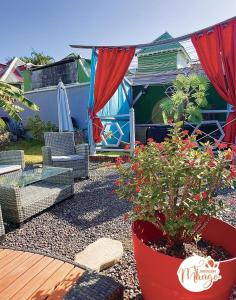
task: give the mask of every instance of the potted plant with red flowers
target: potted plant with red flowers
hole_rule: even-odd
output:
[[[217,145],[222,149],[215,154],[209,143],[205,144],[202,150],[197,146],[196,135],[190,136],[178,126],[174,126],[163,143],[156,143],[150,138],[147,145],[137,145],[134,156],[131,161],[123,164],[121,158],[117,162],[117,168],[120,175],[116,183],[116,193],[120,197],[133,203],[132,209],[125,217],[133,220],[132,232],[134,251],[141,290],[145,300],[178,300],[197,299],[228,300],[232,287],[236,282],[236,228],[220,220],[226,204],[216,196],[217,190],[226,187],[233,187],[233,182],[236,175],[236,168],[230,164],[235,150],[230,148],[225,149],[225,144]],[[200,292],[191,292],[182,286],[177,275],[180,264],[188,257],[194,255],[211,257],[210,267],[213,261],[219,262],[219,267],[221,279],[215,282],[210,288]],[[191,275],[197,280],[201,279],[201,275],[196,273]],[[202,134],[198,130],[195,134]]]

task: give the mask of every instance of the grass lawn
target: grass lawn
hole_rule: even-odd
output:
[[[27,165],[42,163],[41,147],[43,146],[43,143],[35,140],[30,139],[32,140],[20,140],[16,142],[11,142],[6,148],[6,150],[24,150],[25,156],[25,161]]]
[[[97,151],[96,155],[98,156],[102,156],[117,157],[127,155],[129,155],[129,152],[124,152],[126,151],[122,152],[118,152],[106,151],[102,152],[101,150],[101,152]]]

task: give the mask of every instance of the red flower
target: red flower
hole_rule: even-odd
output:
[[[129,199],[128,197],[128,201],[131,202],[135,199],[133,197],[132,195]]]
[[[134,207],[135,214],[136,212],[137,214],[140,213],[141,209],[141,206],[140,205],[137,205],[135,206]]]
[[[140,147],[136,147],[134,151],[137,156],[141,151]]]
[[[213,158],[214,156],[213,150],[212,147],[208,147],[206,150],[206,152],[207,152],[209,156]]]
[[[235,168],[231,168],[230,173],[230,177],[232,178],[236,177],[236,169]]]
[[[124,162],[130,162],[131,160],[129,155],[124,155],[123,158]]]
[[[236,145],[232,145],[231,148],[233,152],[236,152]]]
[[[202,198],[205,199],[207,198],[207,194],[204,190],[204,192],[202,192]]]
[[[129,150],[130,149],[130,145],[125,145],[124,148],[125,150]]]
[[[147,178],[145,178],[144,181],[145,184],[150,184],[150,180]]]
[[[137,162],[138,163],[134,163],[131,167],[132,170],[135,171],[139,168],[139,163]]]
[[[156,143],[156,148],[161,151],[163,151],[165,148],[163,144],[161,143]]]
[[[123,159],[121,157],[117,157],[115,161],[116,165],[118,166],[122,164],[123,163]]]
[[[194,132],[198,135],[202,135],[204,133],[200,130],[198,129]]]
[[[195,163],[192,159],[191,161],[190,159],[189,164],[191,167],[194,167]]]
[[[130,214],[126,213],[124,215],[124,221],[127,221],[129,217],[129,215]]]
[[[215,161],[213,160],[209,162],[208,165],[210,168],[217,166],[216,165]]]
[[[228,145],[225,143],[220,143],[216,145],[219,149],[222,149],[227,148]]]
[[[140,178],[137,180],[137,184],[140,185],[141,185],[143,181],[142,178]]]
[[[139,187],[138,186],[135,188],[135,192],[138,193],[141,191]]]
[[[139,148],[142,150],[146,147],[142,144],[138,146],[140,147]]]
[[[190,139],[186,139],[182,142],[186,145],[182,150],[186,150],[195,148],[199,145],[195,142],[191,142],[191,140]]]
[[[226,159],[228,160],[232,160],[233,158],[233,152],[229,149],[230,150],[226,150],[224,153]]]
[[[154,142],[154,139],[153,138],[149,138],[148,137],[147,142],[150,143]]]
[[[139,141],[135,141],[136,146],[137,145],[140,145],[142,143]]]
[[[121,180],[119,179],[118,178],[115,182],[116,187],[117,186],[121,186]]]
[[[189,145],[190,148],[194,148],[198,147],[198,144],[195,142],[191,142]]]
[[[200,199],[200,197],[197,193],[195,196],[194,194],[194,199],[197,201],[201,200]]]
[[[183,136],[184,134],[185,136],[189,134],[189,131],[187,130],[183,130],[182,134],[183,132]]]

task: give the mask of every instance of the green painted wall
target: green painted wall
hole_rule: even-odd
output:
[[[30,75],[30,70],[25,70],[23,71],[24,85],[24,91],[26,92],[31,90],[31,86]]]
[[[170,51],[166,52],[162,52],[138,57],[138,72],[153,72],[157,73],[160,72],[169,71],[177,69],[177,51]]]
[[[77,62],[77,68],[78,82],[82,83],[89,82],[90,78],[91,77],[87,76],[86,72],[84,71],[84,67],[89,75],[90,73],[90,60],[84,59],[82,58],[80,63],[79,59]],[[82,62],[83,66],[82,68],[81,64]]]
[[[146,94],[141,96],[141,97],[134,106],[135,110],[135,120],[137,124],[152,123],[162,123],[161,110],[159,106],[159,103],[162,98],[166,97],[165,91],[168,85],[156,85],[148,87]],[[209,86],[207,98],[209,105],[209,109],[227,109],[227,104],[218,94],[212,85]],[[134,99],[142,88],[141,86],[137,86],[133,88],[134,94]],[[217,119],[224,122],[226,114],[216,114]],[[206,116],[208,120],[213,118],[212,114],[208,114],[210,115]]]

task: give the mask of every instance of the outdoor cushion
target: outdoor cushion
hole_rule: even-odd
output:
[[[76,155],[59,156],[52,156],[52,160],[53,162],[60,161],[70,161],[83,160],[84,158],[84,156],[78,155],[74,154]]]
[[[21,169],[21,165],[0,165],[0,175],[11,172],[20,170]]]

